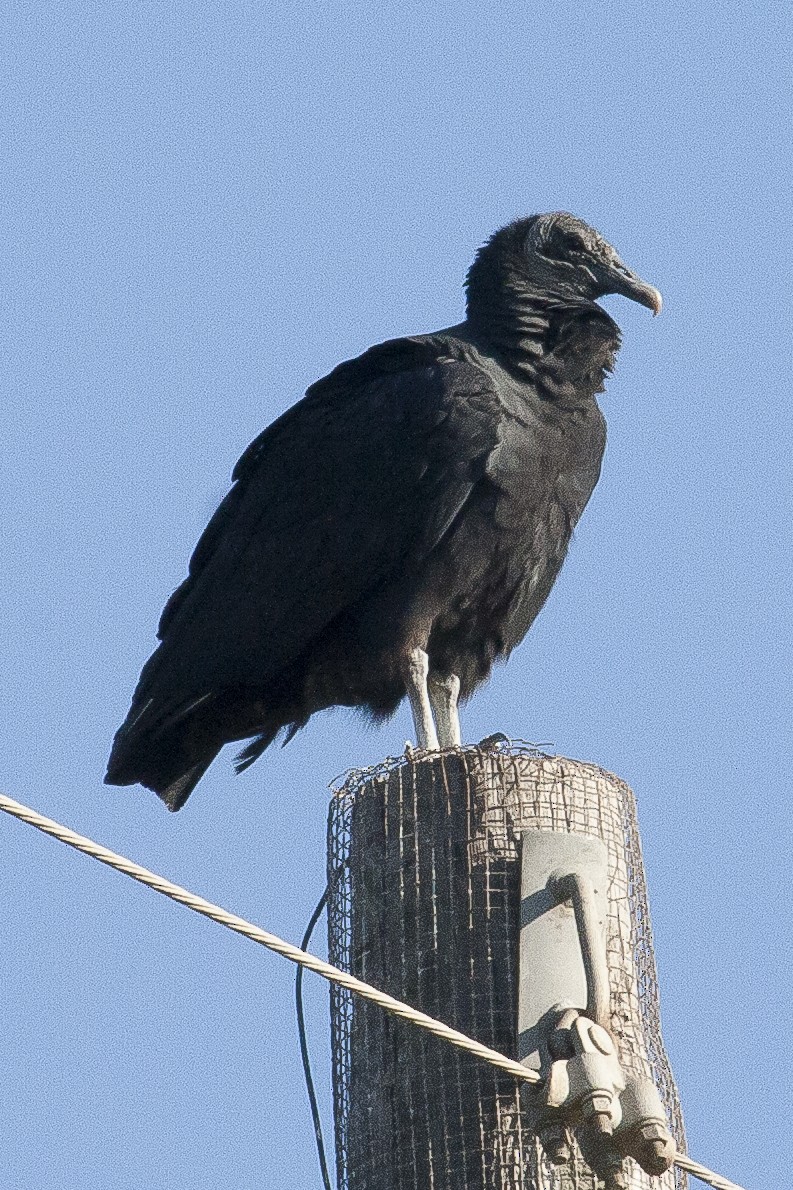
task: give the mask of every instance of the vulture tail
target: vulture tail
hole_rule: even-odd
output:
[[[182,807],[197,784],[220,750],[220,745],[214,746],[197,758],[186,759],[178,745],[171,750],[166,741],[157,741],[157,746],[141,757],[131,758],[112,756],[104,782],[110,785],[129,785],[139,783],[156,793],[171,811],[177,811]]]
[[[116,735],[104,783],[112,785],[129,785],[139,783],[155,792],[172,812],[179,810],[220,750],[222,743],[201,715],[187,715],[182,719],[174,715],[170,721],[144,725],[140,717],[127,722]]]
[[[134,705],[127,720],[117,733],[110,756],[105,783],[113,785],[141,784],[155,792],[172,812],[180,809],[224,744],[249,734],[240,730],[234,707],[219,707],[212,696],[204,696],[164,713],[153,699],[138,708]],[[258,725],[258,733],[238,755],[235,766],[237,772],[243,772],[261,755],[285,725],[283,712],[272,709]],[[307,717],[288,725],[285,743],[307,722]]]
[[[158,788],[145,781],[143,783],[154,790],[170,811],[175,812],[181,808],[217,754],[218,749],[207,758],[195,764],[167,785]]]

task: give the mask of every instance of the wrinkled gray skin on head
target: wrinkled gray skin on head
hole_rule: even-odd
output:
[[[657,314],[661,311],[661,296],[658,290],[644,281],[624,264],[616,250],[593,228],[568,212],[552,212],[517,221],[499,230],[478,253],[468,276],[469,299],[473,298],[474,311],[478,304],[492,306],[495,291],[500,294],[500,304],[511,297],[510,304],[538,299],[544,304],[593,302],[607,294],[620,294],[645,306]]]
[[[532,279],[540,289],[574,299],[596,299],[610,293],[618,293],[638,302],[658,314],[661,308],[661,295],[657,289],[643,281],[624,264],[615,250],[597,231],[581,220],[566,212],[555,212],[538,216],[531,220],[525,239],[524,251]]]

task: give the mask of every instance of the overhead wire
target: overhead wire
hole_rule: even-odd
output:
[[[0,810],[24,822],[198,913],[335,983],[463,1050],[487,1061],[522,1081],[538,1084],[543,1080],[538,1073],[463,1034],[440,1021],[385,993],[310,953],[257,926],[84,836],[0,793]]]
[[[263,946],[277,954],[378,1005],[386,1011],[417,1026],[527,1083],[536,1085],[543,1081],[539,1073],[360,980],[337,967],[224,909],[109,849],[5,795],[0,794],[0,810],[188,908]],[[683,1154],[676,1154],[675,1165],[710,1185],[716,1190],[744,1190],[740,1186],[703,1166]]]
[[[324,1190],[333,1190],[329,1173],[324,1142],[320,1112],[314,1085],[306,1034],[302,987],[304,970],[303,966],[297,965],[295,975],[295,1003],[301,1059],[312,1119],[318,1158]],[[308,946],[315,927],[327,904],[328,898],[328,888],[326,887],[310,918],[301,942],[301,947],[304,951]]]

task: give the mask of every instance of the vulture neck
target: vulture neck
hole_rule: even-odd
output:
[[[468,275],[467,324],[477,342],[487,346],[516,378],[535,386],[539,395],[564,405],[590,400],[596,392],[603,390],[603,382],[613,363],[613,356],[619,345],[619,328],[596,302],[556,297],[533,289],[523,270],[505,257],[482,253],[475,262]],[[612,349],[603,358],[603,367],[583,370],[565,358],[579,327],[585,337],[594,320],[600,325],[600,336],[611,340]]]

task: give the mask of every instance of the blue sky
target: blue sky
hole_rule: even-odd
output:
[[[505,220],[564,207],[591,221],[666,298],[662,318],[614,297],[605,302],[625,332],[618,370],[601,402],[610,427],[605,469],[552,598],[525,643],[463,713],[467,740],[500,730],[606,766],[630,781],[638,798],[660,974],[665,1038],[682,1096],[692,1155],[754,1190],[785,1183],[791,942],[786,873],[790,863],[790,402],[789,14],[784,4],[450,4],[75,3],[14,4],[2,15],[2,292],[3,480],[1,789],[295,941],[322,889],[327,784],[338,772],[400,750],[411,729],[405,712],[375,732],[346,711],[322,715],[290,745],[235,779],[226,753],[176,818],[148,792],[101,786],[108,747],[154,639],[157,616],[246,443],[329,367],[383,338],[449,325],[462,311],[461,281],[476,246]],[[0,821],[3,1038],[0,1065],[4,1126],[0,1179],[14,1190],[257,1187],[291,1190],[319,1184],[292,1020],[291,967],[11,821]],[[311,1031],[320,1086],[327,1097],[326,988],[310,983]]]

